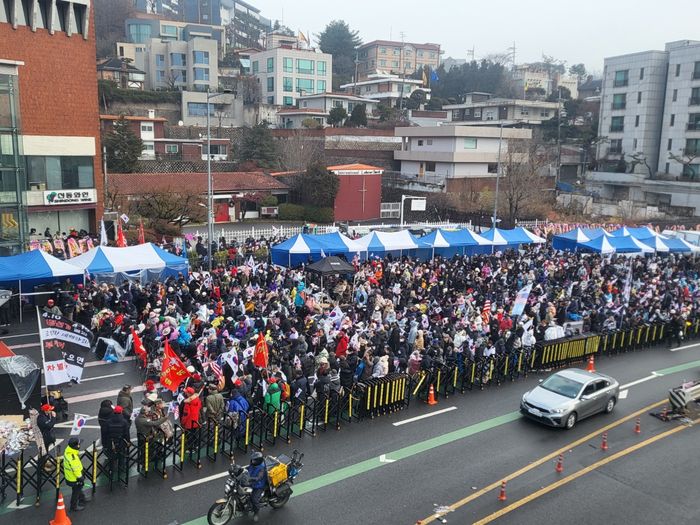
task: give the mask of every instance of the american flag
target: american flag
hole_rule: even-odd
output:
[[[217,378],[217,381],[221,379],[223,375],[222,369],[216,361],[211,361],[210,364],[210,369],[212,372]]]
[[[484,323],[489,323],[490,321],[491,309],[491,301],[487,299],[484,304],[481,315]]]

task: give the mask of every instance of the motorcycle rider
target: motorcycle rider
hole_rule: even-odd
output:
[[[263,455],[261,452],[256,451],[251,454],[251,458],[249,466],[247,468],[251,487],[253,491],[251,495],[251,502],[254,514],[253,521],[257,522],[259,518],[258,515],[260,507],[259,503],[267,485],[267,473]]]

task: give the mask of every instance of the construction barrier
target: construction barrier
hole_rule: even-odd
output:
[[[381,378],[372,378],[345,391],[324,393],[306,399],[283,402],[280,410],[268,412],[256,407],[242,416],[227,414],[219,419],[207,419],[198,428],[184,429],[176,423],[167,435],[161,429],[148,436],[138,435],[135,444],[124,439],[108,449],[97,447],[94,442],[80,452],[85,476],[94,493],[98,485],[126,486],[132,476],[167,478],[169,468],[181,471],[188,467],[201,468],[204,459],[215,463],[222,455],[228,463],[237,453],[247,453],[252,449],[260,450],[277,445],[279,440],[287,443],[333,429],[339,430],[345,425],[405,410],[412,401],[427,401],[431,386],[436,398],[445,398],[476,389],[485,390],[526,376],[531,372],[557,368],[585,361],[590,355],[603,356],[649,348],[661,343],[680,342],[680,335],[662,324],[652,324],[608,332],[539,343],[531,348],[520,348],[504,353],[474,359],[469,353],[457,354],[447,362],[435,361],[431,367],[412,376],[404,373],[393,373]],[[43,457],[24,451],[12,458],[4,452],[0,456],[0,500],[13,497],[18,505],[26,497],[34,497],[38,506],[41,494],[51,490],[55,502],[63,482],[62,456],[60,446]],[[700,319],[688,322],[683,329],[683,337],[690,339],[700,336]]]

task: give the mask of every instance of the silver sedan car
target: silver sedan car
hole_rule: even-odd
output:
[[[534,388],[523,395],[520,406],[520,410],[523,415],[547,425],[569,429],[573,428],[577,421],[601,412],[610,413],[614,408],[619,396],[619,384],[617,380],[603,374],[589,372],[579,369],[568,369],[554,373]]]

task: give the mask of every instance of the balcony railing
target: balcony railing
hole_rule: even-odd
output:
[[[616,80],[618,79],[614,80],[613,87],[617,88],[620,87],[624,87],[628,86],[628,79],[620,80]]]
[[[694,70],[692,76],[692,80],[700,80],[700,71],[696,70]]]
[[[623,132],[624,130],[624,125],[622,126],[617,126],[611,125],[609,129],[610,132]]]
[[[700,97],[691,97],[689,100],[689,105],[693,106],[694,105],[700,105]]]
[[[695,121],[697,122],[689,122],[687,125],[687,130],[690,131],[700,131],[700,121]]]
[[[612,110],[622,110],[626,109],[626,103],[612,103]]]

